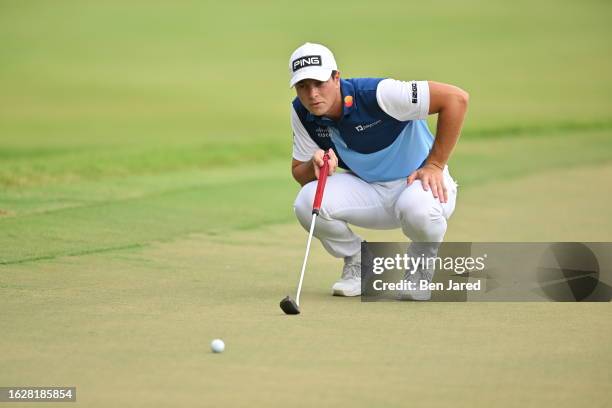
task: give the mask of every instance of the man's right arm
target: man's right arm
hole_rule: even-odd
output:
[[[318,149],[310,160],[303,162],[292,158],[292,174],[295,180],[302,186],[309,182],[319,178],[319,170],[324,164],[323,158],[325,151],[321,149]],[[338,160],[333,150],[329,148],[328,152],[329,158],[329,171],[328,175],[331,176],[335,171],[338,165]]]
[[[314,171],[314,167],[312,163],[312,159],[308,161],[304,162],[299,161],[295,159],[292,159],[292,174],[294,179],[302,186],[316,179]]]
[[[319,149],[315,142],[310,137],[307,131],[302,124],[292,104],[290,105],[291,115],[291,123],[293,135],[292,174],[295,180],[302,186],[315,179],[316,179],[313,163],[313,157]]]

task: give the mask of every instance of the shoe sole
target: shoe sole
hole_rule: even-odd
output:
[[[334,289],[332,294],[334,295],[332,296],[351,297],[359,296],[361,295],[361,291],[348,291],[344,290]]]

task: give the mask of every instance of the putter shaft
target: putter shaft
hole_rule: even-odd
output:
[[[313,211],[313,215],[308,239],[307,244],[306,251],[303,263],[296,295],[296,303],[299,307],[299,302],[301,291],[305,270],[309,253],[315,225],[317,213]]]

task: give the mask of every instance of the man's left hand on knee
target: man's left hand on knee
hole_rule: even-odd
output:
[[[408,177],[407,182],[408,185],[412,184],[416,179],[420,180],[424,190],[427,191],[431,190],[434,197],[439,199],[442,204],[448,202],[448,194],[447,189],[444,183],[444,179],[443,170],[434,164],[427,164],[424,166],[416,170]]]

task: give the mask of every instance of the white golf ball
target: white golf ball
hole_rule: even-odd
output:
[[[212,352],[216,353],[220,353],[224,351],[225,347],[225,346],[224,342],[220,339],[214,339],[211,343],[211,348]]]

